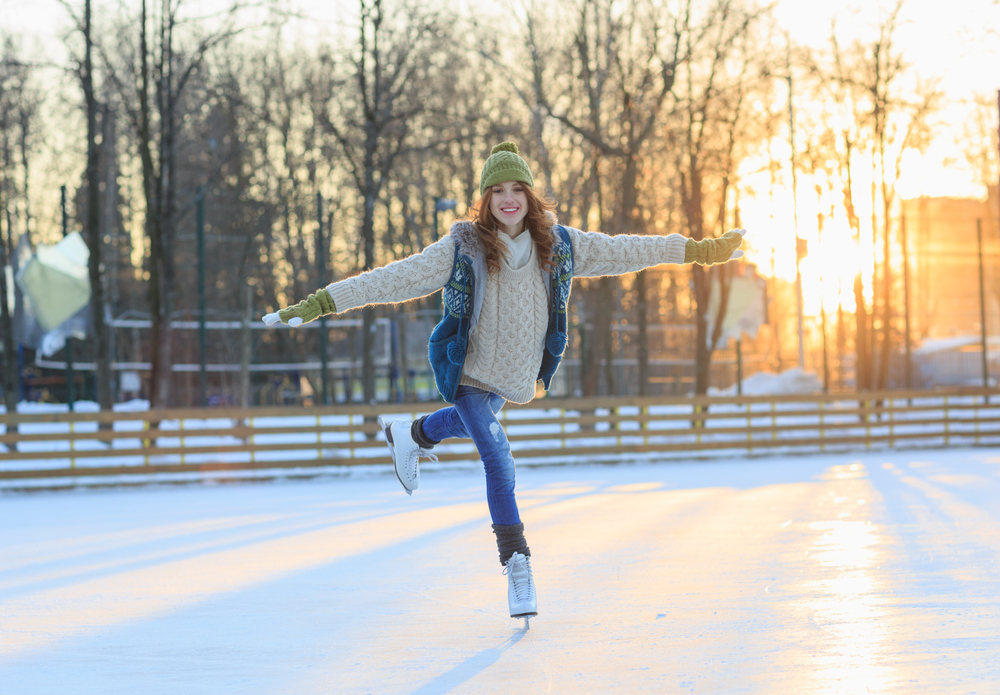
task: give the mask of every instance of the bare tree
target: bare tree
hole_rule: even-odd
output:
[[[734,139],[728,135],[736,131],[745,102],[744,88],[749,56],[745,47],[751,27],[761,15],[733,0],[717,0],[700,23],[694,24],[692,3],[688,2],[684,22],[685,51],[690,60],[685,64],[683,108],[679,110],[680,123],[675,125],[677,167],[687,230],[691,239],[700,240],[714,229],[721,230],[726,220],[727,172],[733,168]],[[704,394],[708,388],[712,353],[719,336],[708,334],[709,297],[712,273],[717,273],[723,299],[715,325],[720,328],[726,305],[727,289],[727,273],[723,265],[713,270],[695,264],[692,268],[693,291],[695,302],[695,393]],[[710,178],[718,177],[718,211],[713,221],[709,216]],[[734,63],[738,67],[735,73],[730,72]]]
[[[839,170],[843,184],[844,204],[856,241],[860,244],[860,221],[856,212],[854,186],[857,176],[852,163],[856,153],[867,152],[871,162],[872,307],[869,314],[861,267],[855,279],[857,374],[857,384],[859,389],[882,389],[888,385],[889,360],[893,349],[893,307],[892,226],[897,184],[900,177],[903,153],[909,149],[923,150],[930,140],[930,119],[940,104],[942,95],[933,83],[921,83],[916,89],[915,98],[904,96],[901,82],[909,69],[894,43],[903,1],[899,0],[877,26],[877,38],[867,44],[858,39],[846,48],[840,45],[835,27],[831,33],[829,67],[812,62],[810,68],[826,85],[830,95],[843,112],[841,131],[837,133]]]
[[[111,410],[112,404],[110,338],[105,319],[105,303],[103,273],[103,229],[101,221],[100,190],[100,156],[101,152],[99,118],[103,108],[96,98],[94,72],[94,36],[92,24],[92,0],[84,0],[82,16],[78,15],[67,0],[60,1],[70,15],[83,41],[83,54],[74,56],[73,72],[79,81],[83,93],[86,118],[86,165],[84,177],[87,191],[86,203],[85,236],[90,251],[88,264],[91,290],[90,305],[94,336],[97,391],[98,402],[102,410]]]
[[[343,171],[330,168],[339,161],[331,153],[317,118],[316,102],[325,98],[330,60],[327,46],[314,50],[284,48],[281,27],[276,28],[267,44],[241,55],[226,54],[227,91],[238,113],[239,132],[232,134],[244,150],[244,190],[251,190],[260,218],[252,234],[247,234],[238,260],[240,282],[252,281],[258,300],[269,306],[288,303],[315,290],[320,255],[334,273],[327,280],[354,267],[342,264],[334,268],[333,259],[343,260],[343,246],[331,244],[328,235],[324,249],[316,246],[316,195],[323,195],[324,213],[328,220],[339,214],[339,189],[349,184]],[[282,354],[303,359],[316,356],[314,333],[281,331],[265,333],[266,345],[277,344]],[[257,261],[258,249],[266,250],[266,264]],[[313,382],[317,375],[306,375]]]
[[[347,48],[343,74],[331,77],[316,118],[335,140],[362,207],[360,230],[363,270],[376,266],[376,206],[395,165],[406,154],[421,149],[430,150],[448,140],[423,131],[421,119],[429,112],[433,94],[428,88],[431,83],[427,76],[436,70],[434,58],[443,54],[444,17],[415,6],[403,5],[391,13],[383,0],[360,0],[358,43]],[[362,310],[362,377],[364,402],[375,401],[374,325],[375,308],[367,307]]]
[[[993,216],[992,223],[1000,230],[1000,128],[997,121],[1000,116],[1000,91],[992,94],[977,94],[968,103],[969,117],[964,120],[961,135],[961,147],[965,160],[974,174],[976,182],[982,187],[988,208]],[[994,281],[994,292],[1000,295],[1000,284]]]
[[[577,5],[572,26],[566,45],[559,49],[558,76],[546,67],[547,57],[535,28],[540,20],[528,18],[528,46],[531,62],[534,99],[542,112],[582,139],[589,163],[584,197],[590,199],[587,208],[595,211],[603,232],[633,234],[646,231],[639,200],[641,160],[672,91],[682,43],[680,20],[658,5],[635,0],[619,5],[609,0],[585,0]],[[609,390],[613,390],[611,325],[613,304],[607,301],[614,279],[604,277],[598,281],[597,301],[593,302],[593,338],[600,343],[587,351],[583,394],[596,394],[599,361],[603,356]],[[648,383],[647,294],[645,273],[639,273],[635,282],[638,318],[639,393],[645,395]],[[607,192],[601,174],[601,164],[616,161],[617,165]],[[606,200],[612,204],[607,227],[604,223]]]
[[[856,65],[841,46],[834,26],[830,36],[831,56],[829,68],[810,58],[808,62],[810,72],[820,77],[822,88],[827,91],[825,101],[839,112],[840,118],[830,120],[841,125],[833,134],[833,151],[841,184],[843,206],[856,245],[861,249],[861,231],[854,190],[856,175],[854,166],[855,152],[867,150],[871,141],[865,126],[867,108],[863,91],[857,88]],[[852,284],[855,303],[855,381],[859,391],[873,388],[873,369],[874,357],[871,347],[871,319],[865,295],[864,270],[860,261]]]
[[[908,149],[924,152],[930,143],[931,127],[930,118],[939,108],[943,94],[931,83],[926,83],[918,87],[915,100],[897,104],[897,130],[893,129],[890,133],[880,132],[878,140],[880,190],[882,202],[883,270],[882,284],[883,308],[877,388],[884,389],[888,386],[889,362],[893,347],[892,319],[895,313],[892,308],[893,293],[891,231],[894,217],[893,208],[897,201],[897,186],[901,177],[903,155]],[[892,137],[902,131],[902,137]]]
[[[34,132],[41,99],[39,92],[32,84],[34,69],[19,58],[17,47],[11,37],[3,37],[0,58],[0,342],[0,386],[8,412],[13,412],[17,407],[19,378],[13,320],[9,308],[12,298],[8,292],[7,273],[17,271],[12,265],[15,247],[21,234],[31,235],[31,216],[29,192],[29,165],[33,150]]]
[[[150,11],[147,0],[140,0],[139,14],[118,27],[118,43],[115,53],[103,52],[109,76],[116,86],[133,133],[141,164],[145,210],[145,229],[149,245],[149,301],[152,324],[151,342],[152,384],[151,405],[169,406],[172,368],[171,319],[175,305],[175,276],[174,243],[179,215],[177,196],[178,187],[178,148],[185,112],[195,108],[186,98],[192,79],[202,68],[210,52],[240,32],[237,22],[241,4],[234,4],[218,16],[208,29],[208,21],[186,22],[182,16],[182,0],[162,4]]]
[[[990,187],[997,186],[1000,179],[1000,128],[998,128],[998,109],[1000,109],[1000,93],[982,93],[974,96],[968,104],[969,116],[962,124],[961,147],[965,160],[974,174],[976,182],[988,193]]]
[[[878,344],[879,358],[874,387],[883,390],[887,385],[890,355],[892,350],[892,267],[891,241],[892,211],[895,200],[895,184],[899,180],[902,155],[908,149],[924,149],[929,141],[929,116],[936,110],[941,94],[929,83],[918,90],[918,103],[911,103],[900,95],[899,81],[907,69],[901,53],[895,48],[894,37],[904,0],[897,0],[895,7],[878,26],[878,39],[867,50],[861,73],[863,81],[854,85],[868,92],[871,106],[868,121],[874,139],[873,162],[873,178],[877,180],[882,210],[882,253],[880,295],[882,309]],[[876,217],[876,188],[872,186],[872,225],[873,245],[876,245],[877,226]],[[891,179],[890,168],[896,175]]]

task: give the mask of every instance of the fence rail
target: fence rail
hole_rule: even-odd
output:
[[[1000,444],[1000,392],[994,389],[969,388],[948,390],[733,397],[540,399],[524,406],[508,405],[500,414],[516,457],[520,463],[587,461],[608,462],[662,457],[740,455],[785,451],[826,451],[873,447]],[[122,412],[24,412],[0,414],[0,481],[107,476],[296,469],[303,475],[325,466],[382,465],[390,463],[375,417],[381,414],[414,417],[427,412],[428,402],[407,404],[347,405],[311,408],[191,408]],[[478,459],[470,440],[451,440],[435,449],[440,461],[469,461]]]

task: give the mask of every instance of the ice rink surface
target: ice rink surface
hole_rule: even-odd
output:
[[[391,473],[296,481],[0,494],[0,691],[3,695],[147,693],[604,693],[1000,693],[1000,449],[964,449],[756,458],[701,462],[518,469],[518,497],[532,555],[540,612],[527,632],[506,614],[506,588],[490,527],[482,474],[472,470],[425,473],[420,490],[408,498]]]

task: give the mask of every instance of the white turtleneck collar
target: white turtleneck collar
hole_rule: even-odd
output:
[[[532,240],[529,230],[525,230],[515,238],[512,239],[504,233],[499,233],[505,244],[506,251],[505,260],[512,270],[518,270],[524,267],[530,261],[532,246]]]

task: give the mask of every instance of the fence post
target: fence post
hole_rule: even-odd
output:
[[[944,437],[946,446],[949,444],[950,438],[949,417],[948,412],[948,397],[946,394],[944,397]]]
[[[323,458],[322,451],[323,453],[322,444],[322,434],[320,430],[321,426],[321,417],[317,414],[315,419],[317,429],[316,433],[317,439],[317,460],[321,460]],[[327,393],[325,387],[322,396],[324,403],[322,404],[326,405]],[[325,376],[324,378],[324,388],[325,386]]]
[[[978,445],[980,440],[979,431],[979,411],[978,398],[974,408],[974,427],[975,435],[974,442]]]
[[[70,425],[69,429],[70,459],[70,465],[71,469],[76,469],[76,459],[73,453],[75,450],[75,441],[74,437],[75,431],[75,423],[71,420],[69,424]],[[71,414],[72,416],[72,403],[70,403]]]
[[[349,415],[349,423],[351,428],[349,432],[350,453],[350,457],[353,463],[355,458],[356,448],[354,445],[356,432],[355,425],[355,417],[361,417],[362,426],[365,421],[365,416],[357,416],[353,415]]]
[[[820,451],[825,453],[825,428],[824,413],[825,401],[821,400],[819,402],[819,437],[821,441],[820,446]]]
[[[748,454],[752,453],[752,413],[751,404],[748,399],[745,404],[747,415],[747,430]]]
[[[771,436],[772,440],[777,440],[776,408],[776,400],[771,400]]]
[[[871,448],[872,443],[871,440],[871,414],[868,412],[871,408],[872,400],[863,400],[863,408],[866,412],[864,413],[865,429],[866,433],[865,437],[866,441],[865,444],[867,448]]]
[[[149,450],[152,445],[152,440],[148,438],[144,438],[142,441],[144,453],[144,465],[148,467],[150,464]],[[143,418],[143,430],[148,432],[150,428],[150,422],[148,418]]]
[[[895,447],[894,434],[894,399],[890,397],[891,398],[887,399],[889,410],[888,417],[889,415],[889,447]]]
[[[566,425],[565,421],[566,413],[565,409],[560,408],[560,431],[563,436],[561,438],[561,448],[566,448],[566,440],[565,436],[566,430]]]

